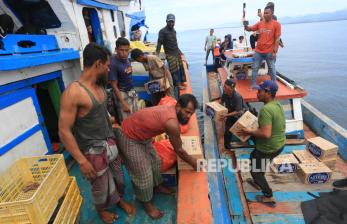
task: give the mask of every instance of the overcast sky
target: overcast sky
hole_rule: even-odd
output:
[[[246,20],[255,20],[258,8],[263,9],[266,4],[269,0],[196,0],[145,0],[145,5],[147,20],[151,33],[155,33],[161,28],[167,24],[165,22],[167,13],[174,13],[176,16],[176,30],[185,30],[214,27],[214,26],[231,22],[237,22],[241,20],[242,16],[242,6],[243,2],[247,2],[247,9]],[[299,16],[324,12],[331,12],[347,8],[347,0],[279,0],[277,1],[273,1],[275,4],[275,13],[278,17],[293,16]]]

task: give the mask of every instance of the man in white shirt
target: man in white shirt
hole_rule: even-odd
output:
[[[239,36],[239,42],[236,42],[235,44],[235,48],[238,49],[242,49],[246,48],[246,42],[244,38],[244,36]]]
[[[207,61],[210,53],[213,49],[213,47],[216,43],[217,38],[216,37],[214,34],[214,29],[210,29],[210,35],[206,37],[204,51],[205,49],[206,53],[205,66],[207,63]]]

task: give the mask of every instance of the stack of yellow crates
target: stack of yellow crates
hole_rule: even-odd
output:
[[[54,223],[74,223],[78,215],[82,200],[76,181],[74,177],[69,177],[67,169],[62,154],[23,158],[18,160],[0,176],[0,223],[28,223],[39,224],[47,223],[53,218],[52,215],[58,210]]]

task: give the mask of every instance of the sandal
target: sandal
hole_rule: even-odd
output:
[[[252,186],[254,188],[258,190],[261,190],[260,186],[256,183],[254,181],[252,178],[249,178],[245,181]]]
[[[276,207],[276,201],[264,201],[265,196],[261,195],[256,195],[256,201],[265,205],[269,207],[274,208]]]

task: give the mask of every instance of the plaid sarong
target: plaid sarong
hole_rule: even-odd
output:
[[[186,75],[184,69],[182,60],[180,56],[180,55],[175,56],[171,55],[166,55],[166,57],[169,67],[169,69],[173,79],[173,83],[175,87],[176,85],[177,87],[178,83],[186,82]]]
[[[122,155],[122,158],[126,167],[132,182],[135,195],[138,200],[142,202],[148,202],[152,199],[153,195],[153,188],[158,185],[162,182],[162,178],[160,172],[160,159],[152,145],[151,139],[146,141],[137,141],[130,139],[122,133],[121,129],[115,129],[115,134],[117,139],[119,143],[119,148]]]
[[[124,193],[124,184],[123,175],[121,169],[121,161],[118,155],[118,151],[115,140],[110,138],[106,141],[100,141],[99,144],[96,144],[87,150],[84,154],[87,159],[93,166],[97,174],[96,178],[90,181],[92,188],[92,198],[97,210],[103,210],[116,204],[119,202],[120,198]]]

